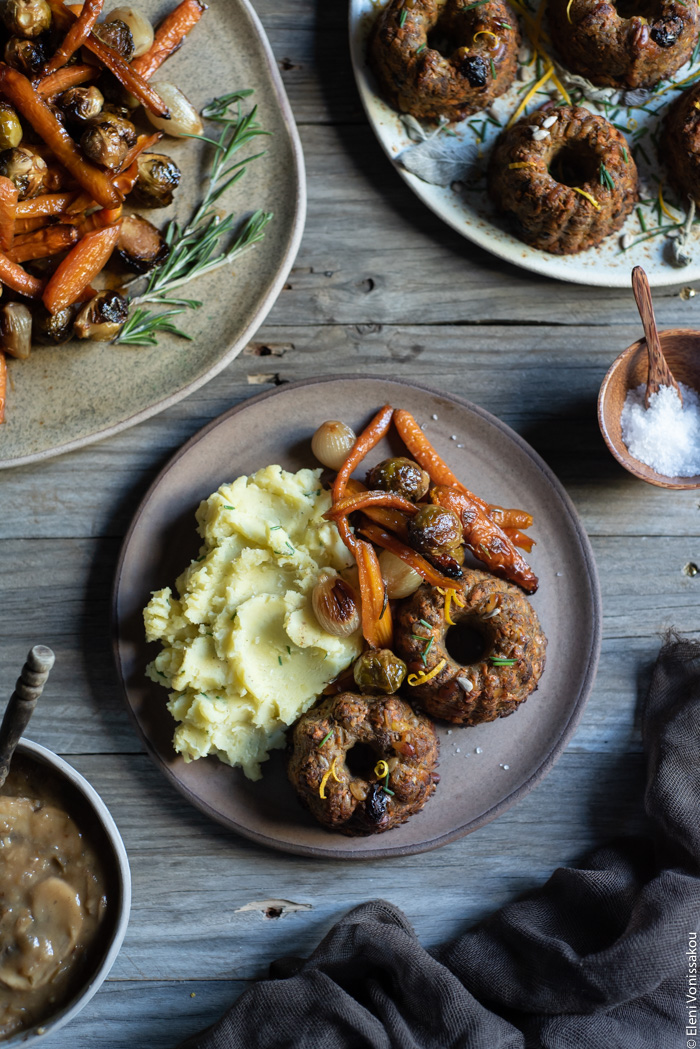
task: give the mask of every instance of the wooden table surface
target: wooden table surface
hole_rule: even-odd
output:
[[[299,124],[307,164],[309,205],[305,236],[287,286],[253,343],[217,378],[163,414],[85,450],[0,474],[0,609],[1,613],[0,678],[7,696],[29,647],[37,641],[53,645],[59,660],[31,727],[31,737],[68,758],[95,785],[115,817],[128,850],[133,876],[133,908],[124,946],[106,984],[69,1029],[45,1043],[51,1049],[70,1043],[74,1049],[168,1047],[213,1020],[279,955],[308,952],[341,914],[365,899],[381,896],[403,908],[426,946],[449,938],[608,837],[640,828],[644,765],[635,712],[665,627],[700,633],[700,577],[687,566],[700,561],[700,493],[665,491],[632,479],[608,454],[596,425],[597,389],[612,358],[641,334],[631,292],[581,287],[531,276],[477,249],[441,223],[412,195],[383,155],[359,105],[348,56],[345,3],[326,0],[256,0]],[[488,826],[436,852],[393,860],[343,865],[267,851],[222,829],[189,806],[166,782],[142,750],[124,708],[110,649],[109,594],[121,540],[144,490],[181,443],[224,410],[274,384],[344,372],[404,377],[464,396],[497,415],[526,438],[562,479],[592,540],[604,596],[603,646],[597,681],[578,731],[553,771],[528,797]],[[700,327],[700,297],[681,300],[678,286],[655,293],[659,326]]]

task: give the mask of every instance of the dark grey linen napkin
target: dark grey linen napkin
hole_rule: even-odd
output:
[[[654,837],[622,839],[593,853],[577,868],[558,868],[543,887],[510,904],[456,940],[430,952],[422,948],[404,915],[390,903],[374,900],[352,910],[328,934],[309,959],[284,959],[271,967],[271,979],[256,983],[216,1025],[182,1043],[181,1049],[454,1049],[696,1049],[700,1042],[693,1020],[696,960],[694,955],[700,924],[700,644],[671,635],[660,651],[643,711],[643,738],[648,760],[646,807]]]

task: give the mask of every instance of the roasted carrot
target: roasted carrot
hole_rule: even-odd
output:
[[[119,195],[106,173],[87,160],[78,149],[68,133],[58,121],[44,100],[36,93],[29,80],[16,70],[0,61],[0,92],[29,123],[81,186],[103,207],[114,207],[121,201]]]
[[[427,438],[413,416],[408,411],[400,409],[394,413],[394,421],[400,436],[415,459],[429,474],[434,484],[445,485],[458,489],[474,501],[491,517],[500,524],[506,524],[510,527],[527,528],[533,523],[532,516],[521,510],[510,510],[497,506],[492,506],[469,490],[456,476],[439,455]]]
[[[376,552],[371,544],[360,540],[357,544],[356,556],[361,603],[362,633],[369,645],[375,648],[390,648],[392,641],[392,618],[385,586]]]
[[[7,368],[6,357],[4,353],[0,350],[0,424],[5,423],[5,410],[7,386]]]
[[[21,294],[31,298],[38,298],[41,294],[44,286],[43,282],[28,273],[4,254],[0,252],[0,282]]]
[[[72,87],[79,86],[97,78],[101,71],[93,65],[82,64],[62,68],[42,79],[36,86],[37,92],[44,98],[50,99],[62,93]]]
[[[17,218],[29,218],[59,215],[66,211],[75,198],[75,192],[61,193],[46,194],[21,201],[17,205]]]
[[[122,214],[121,204],[118,208],[112,209],[102,209],[80,219],[77,225],[78,232],[81,237],[94,230],[101,229],[110,226],[119,221]]]
[[[30,260],[49,257],[74,245],[79,238],[78,229],[71,225],[51,225],[40,230],[18,236],[15,238],[12,250],[8,252],[8,258],[17,263],[22,263]]]
[[[368,491],[354,493],[345,496],[336,502],[323,516],[329,520],[336,520],[342,516],[347,516],[356,511],[374,507],[398,510],[406,514],[413,516],[418,513],[420,507],[398,494],[385,491]]]
[[[48,225],[48,221],[44,216],[33,218],[17,218],[15,225],[15,234],[31,232],[44,227]]]
[[[396,510],[371,506],[364,509],[366,516],[386,530],[394,533],[404,541],[407,536],[407,520],[405,515]],[[367,487],[353,477],[347,480],[346,490],[352,493],[367,492]]]
[[[491,520],[478,502],[453,486],[437,485],[430,489],[430,498],[432,502],[455,513],[462,525],[464,543],[477,559],[485,563],[492,573],[519,585],[528,593],[534,593],[538,586],[538,579],[510,539],[496,523]]]
[[[519,547],[529,553],[536,544],[534,539],[515,528],[503,526],[504,532],[515,546]]]
[[[0,176],[0,248],[5,251],[9,251],[12,247],[15,231],[18,191],[13,182],[4,176]]]
[[[440,586],[446,588],[455,588],[455,580],[444,576],[424,559],[421,555],[379,526],[366,519],[359,527],[359,532],[378,546],[388,550],[417,572],[432,586]]]
[[[336,477],[333,488],[333,501],[336,502],[344,496],[347,482],[351,475],[368,453],[382,438],[387,432],[390,426],[394,412],[393,408],[387,404],[377,413],[368,426],[358,438]]]
[[[184,0],[163,20],[157,28],[151,48],[132,62],[132,66],[147,81],[162,64],[181,44],[185,37],[202,16],[208,6],[198,0]]]
[[[121,223],[112,226],[90,232],[79,241],[50,278],[43,295],[43,301],[48,311],[52,314],[74,303],[87,286],[102,269],[111,255],[119,236]]]
[[[85,43],[93,28],[104,5],[104,0],[85,0],[79,15],[70,27],[63,41],[53,56],[43,67],[41,71],[41,77],[47,77],[67,64],[70,59]]]
[[[100,61],[116,78],[129,93],[137,97],[141,103],[155,115],[166,118],[170,117],[170,111],[160,96],[137,71],[132,65],[124,61],[118,53],[100,41],[95,35],[91,34],[86,41],[84,46],[96,56]]]

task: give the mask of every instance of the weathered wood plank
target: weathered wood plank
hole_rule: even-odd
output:
[[[106,441],[55,460],[3,472],[1,479],[3,512],[0,516],[0,538],[123,535],[143,493],[169,456],[192,434],[230,406],[272,385],[343,371],[383,378],[388,374],[461,394],[500,417],[532,443],[565,482],[591,534],[667,535],[690,536],[698,533],[700,496],[693,492],[672,492],[652,487],[629,476],[607,452],[595,420],[598,387],[615,354],[636,337],[636,326],[548,328],[497,326],[328,326],[265,326],[245,353],[212,382],[166,412]]]

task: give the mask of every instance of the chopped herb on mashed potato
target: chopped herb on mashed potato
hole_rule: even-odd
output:
[[[352,563],[334,525],[321,516],[331,505],[330,494],[320,487],[320,470],[305,469],[293,474],[274,464],[223,486],[199,506],[196,517],[203,543],[198,556],[176,581],[177,597],[169,587],[154,592],[144,612],[147,641],[160,641],[163,649],[146,671],[152,680],[169,688],[168,709],[179,724],[174,735],[174,748],[188,761],[213,753],[231,766],[240,766],[250,779],[261,778],[260,765],[272,749],[283,746],[285,729],[310,707],[325,685],[351,664],[361,651],[361,632],[345,638],[330,636],[319,627],[311,607],[311,592],[323,573],[335,574]]]

